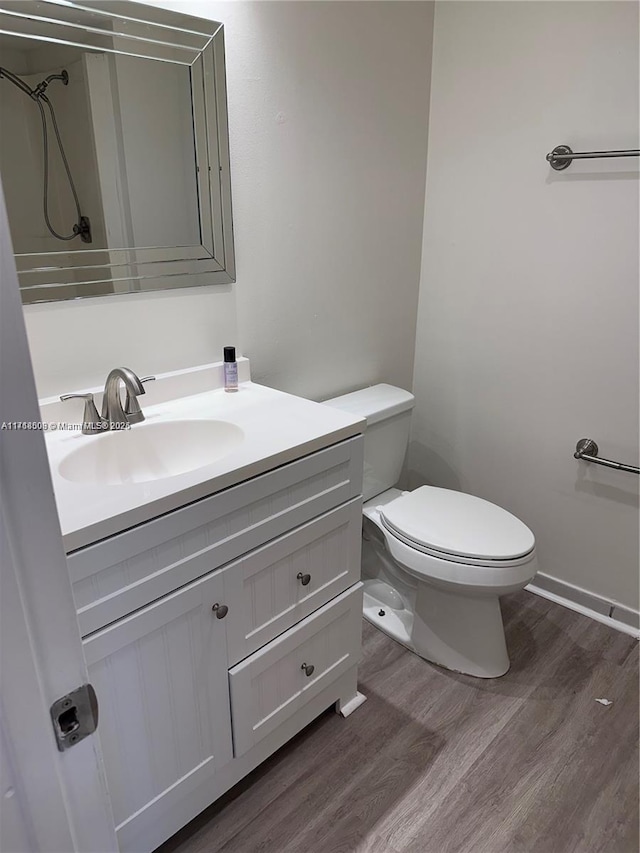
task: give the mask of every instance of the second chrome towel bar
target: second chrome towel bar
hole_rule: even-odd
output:
[[[615,150],[584,152],[573,152],[571,148],[567,145],[559,145],[546,155],[546,159],[554,170],[559,171],[566,169],[572,162],[575,159],[613,158],[628,157],[636,157],[640,156],[640,150]]]
[[[636,474],[640,474],[640,468],[633,466],[598,457],[599,448],[594,440],[586,438],[577,442],[574,458],[581,460],[598,464],[607,467],[625,471]]]

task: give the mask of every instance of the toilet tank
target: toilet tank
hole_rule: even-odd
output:
[[[323,405],[328,405],[365,418],[367,422],[364,445],[364,478],[363,493],[365,501],[370,499],[396,485],[399,479],[407,448],[409,436],[411,412],[414,404],[414,396],[405,390],[386,384],[380,384],[324,401]]]

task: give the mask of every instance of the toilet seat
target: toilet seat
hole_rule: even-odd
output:
[[[526,525],[506,510],[481,498],[451,490],[424,486],[406,493],[379,508],[380,520],[387,532],[411,548],[429,556],[464,565],[500,568],[516,565],[529,560],[535,547],[534,535]]]

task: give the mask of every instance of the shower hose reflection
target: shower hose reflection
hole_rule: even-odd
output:
[[[5,78],[30,97],[38,106],[41,116],[43,139],[43,171],[44,175],[43,196],[43,212],[46,225],[50,233],[59,240],[68,241],[80,236],[82,242],[91,243],[92,239],[90,224],[88,217],[82,215],[78,196],[60,134],[53,106],[45,93],[51,81],[60,80],[66,86],[70,80],[66,69],[59,74],[53,74],[48,76],[33,89],[17,75],[5,68],[0,67],[0,78]],[[70,235],[59,234],[53,227],[50,220],[48,209],[49,161],[49,146],[47,122],[43,102],[47,105],[60,154],[66,173],[75,204],[77,215],[77,220]]]

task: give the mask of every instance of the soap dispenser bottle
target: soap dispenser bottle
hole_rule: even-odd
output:
[[[238,392],[238,370],[236,358],[236,351],[234,346],[228,346],[224,348],[224,388],[226,392]]]

